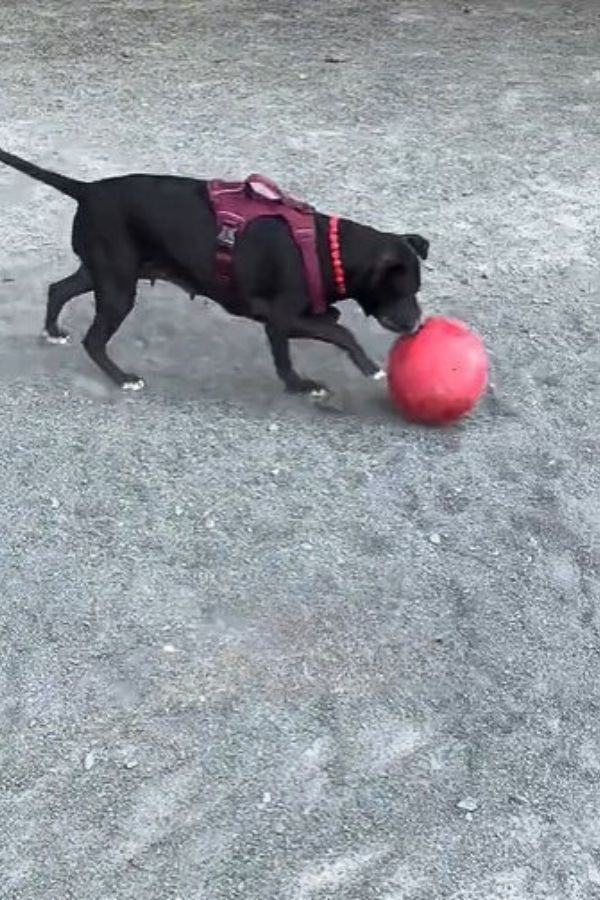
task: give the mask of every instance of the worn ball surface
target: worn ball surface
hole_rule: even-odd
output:
[[[390,351],[388,363],[388,385],[392,401],[406,419],[413,422],[436,425],[450,424],[473,410],[485,390],[488,379],[488,364],[487,355],[481,338],[460,320],[438,316],[428,319],[416,334],[399,338]]]

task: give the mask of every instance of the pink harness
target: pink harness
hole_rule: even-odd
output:
[[[249,176],[242,182],[233,182],[213,180],[207,182],[209,199],[217,221],[216,273],[219,283],[231,289],[233,281],[232,264],[235,242],[250,222],[261,217],[278,217],[285,221],[300,252],[313,314],[320,314],[326,311],[327,307],[317,246],[315,211],[311,206],[284,193],[271,181],[262,175],[254,174]]]

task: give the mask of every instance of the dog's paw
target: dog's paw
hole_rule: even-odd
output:
[[[63,346],[67,345],[71,343],[71,337],[69,333],[61,329],[57,329],[53,334],[45,330],[41,333],[41,341],[50,345]]]
[[[311,399],[319,401],[320,400],[324,400],[330,397],[331,393],[329,389],[324,386],[320,386],[320,387],[312,389],[309,391],[308,395]]]
[[[344,405],[340,396],[323,387],[321,390],[312,392],[309,396],[312,404],[321,411],[339,413],[344,412]]]
[[[385,380],[387,378],[387,374],[384,369],[380,369],[371,376],[372,380],[377,382]]]
[[[287,391],[291,393],[309,395],[313,397],[328,395],[329,391],[327,387],[321,383],[308,379],[298,377],[297,379],[291,380],[286,384]]]
[[[122,390],[136,392],[140,391],[144,388],[145,384],[143,379],[132,375],[133,376],[128,376],[126,380],[122,383],[121,388]]]

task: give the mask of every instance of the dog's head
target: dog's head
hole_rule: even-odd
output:
[[[386,329],[396,333],[413,333],[418,330],[422,319],[422,313],[417,297],[421,284],[420,259],[424,260],[428,257],[429,243],[423,236],[415,234],[396,236],[390,235],[375,261],[370,275],[360,296],[356,298],[366,315],[374,317]]]

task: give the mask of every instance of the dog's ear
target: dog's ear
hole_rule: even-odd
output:
[[[426,260],[428,256],[430,243],[426,238],[418,234],[408,234],[402,235],[402,239],[409,244],[422,260]]]

